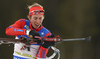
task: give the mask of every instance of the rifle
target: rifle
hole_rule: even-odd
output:
[[[39,38],[38,39],[39,40],[43,41],[41,42],[46,41],[52,41],[56,42],[69,41],[82,41],[80,40],[87,41],[91,41],[91,36],[83,38],[79,38],[69,39],[63,39],[59,38],[59,35],[56,36],[52,38],[44,37],[35,36],[35,38]],[[29,44],[30,43],[37,41],[37,39],[36,39],[31,39],[33,38],[27,39],[24,37],[19,38],[21,39],[16,39],[4,38],[0,38],[0,44],[12,44],[13,42],[13,44],[22,42],[23,43]]]

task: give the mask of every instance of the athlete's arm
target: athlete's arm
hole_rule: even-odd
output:
[[[45,43],[41,45],[38,52],[36,56],[38,58],[46,58],[46,56],[48,52],[49,48],[48,47],[44,47],[49,44],[50,45],[51,44],[53,44],[53,42],[49,42],[48,43],[48,44],[44,44],[46,43],[48,42],[46,42],[43,42]],[[48,32],[45,36],[45,37],[50,36],[51,36],[51,32]]]
[[[9,35],[26,35],[25,31],[27,30],[22,28],[24,27],[24,26],[26,22],[26,20],[25,19],[20,19],[13,24],[6,28],[6,34]]]

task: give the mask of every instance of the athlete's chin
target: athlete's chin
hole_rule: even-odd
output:
[[[40,27],[35,27],[33,28],[38,29]]]

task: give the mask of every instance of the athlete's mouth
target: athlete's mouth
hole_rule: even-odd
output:
[[[37,27],[41,25],[39,24],[35,24]]]

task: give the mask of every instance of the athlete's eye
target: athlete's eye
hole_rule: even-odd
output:
[[[40,17],[39,20],[42,20],[42,17]]]
[[[34,17],[35,20],[37,20],[37,17]]]

